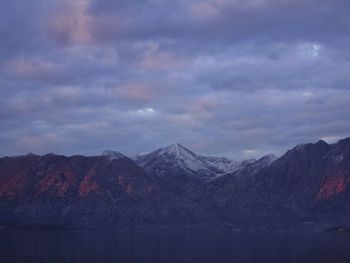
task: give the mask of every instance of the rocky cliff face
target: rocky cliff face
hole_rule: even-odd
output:
[[[228,172],[220,168],[229,159],[221,160],[211,157],[209,161],[179,145],[158,150],[148,155],[132,160],[117,152],[107,151],[104,155],[91,157],[77,156],[68,157],[51,154],[40,156],[30,154],[25,156],[0,158],[0,225],[17,226],[59,226],[75,228],[113,227],[123,225],[183,225],[218,224],[229,223],[239,226],[248,226],[282,224],[299,224],[303,222],[349,222],[350,215],[350,137],[330,145],[322,141],[312,144],[298,145],[276,160],[275,156],[266,156],[258,160],[250,160],[235,166]]]

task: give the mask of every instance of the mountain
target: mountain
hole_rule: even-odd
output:
[[[249,159],[238,162],[237,163],[236,167],[235,167],[227,172],[221,174],[217,174],[217,176],[213,179],[224,176],[226,177],[230,176],[236,176],[240,175],[247,176],[252,175],[258,172],[262,169],[272,164],[277,158],[275,155],[271,154],[264,156],[257,160],[255,159]]]
[[[178,196],[183,196],[187,199],[194,201],[200,196],[204,186],[204,182],[214,177],[219,172],[209,165],[202,159],[194,153],[179,144],[172,144],[170,146],[156,150],[148,154],[137,157],[136,162],[139,166],[143,167],[150,177],[165,189],[170,192]]]
[[[186,173],[201,180],[208,180],[225,173],[230,173],[245,166],[256,162],[256,159],[251,159],[240,161],[231,160],[224,157],[202,156],[191,151],[180,144],[176,143],[166,147],[158,149],[146,155],[140,155],[135,158],[135,161],[142,167],[151,173],[160,176],[172,174]],[[266,156],[266,158],[275,158],[271,154],[270,156]]]
[[[21,156],[0,158],[0,226],[17,227],[55,227],[76,229],[81,228],[110,228],[139,225],[156,226],[224,226],[229,229],[250,230],[275,230],[281,231],[313,229],[318,231],[337,226],[350,225],[350,137],[333,144],[328,144],[323,141],[297,145],[278,158],[270,154],[257,160],[248,160],[237,162],[221,157],[206,157],[195,153],[178,144],[159,149],[147,155],[139,156],[133,160],[118,152],[106,151],[100,156],[73,156],[69,157],[51,154],[41,156],[32,154]]]
[[[139,156],[136,158],[136,162],[142,167],[149,171],[157,173],[160,177],[162,174],[166,174],[170,171],[183,172],[191,174],[199,178],[206,179],[214,176],[218,172],[215,168],[210,166],[203,160],[197,155],[181,145],[177,143],[164,148],[161,148],[152,152],[148,154]]]
[[[103,151],[102,154],[103,156],[107,156],[110,159],[117,159],[128,158],[125,155],[117,151],[107,150]]]
[[[223,176],[215,180],[207,187],[204,202],[207,208],[217,212],[222,220],[226,220],[234,224],[248,224],[252,225],[282,223],[322,222],[338,224],[348,224],[350,217],[350,137],[330,145],[323,141],[296,146],[281,157],[274,161],[270,165],[256,171],[252,170],[248,167],[229,176]]]
[[[204,222],[212,222],[212,217],[205,210],[193,202],[171,193],[161,188],[149,178],[145,171],[128,158],[119,154],[109,152],[102,156],[95,156],[91,157],[77,156],[68,157],[51,154],[42,156],[30,155],[15,157],[5,157],[0,159],[0,225],[52,227],[82,228],[107,227],[124,224],[198,224]]]
[[[253,160],[255,159],[249,159],[241,161],[237,161],[228,159],[224,157],[203,156],[202,156],[199,157],[204,160],[208,165],[217,171],[216,175],[233,172],[235,170],[248,164],[255,161]]]
[[[201,195],[207,182],[214,179],[222,174],[231,173],[236,170],[244,168],[245,166],[253,164],[256,160],[246,160],[239,162],[222,157],[210,157],[197,154],[177,143],[166,147],[158,149],[148,154],[139,156],[135,160],[138,165],[144,168],[149,175],[164,188],[177,195],[185,196],[187,198],[196,201]]]

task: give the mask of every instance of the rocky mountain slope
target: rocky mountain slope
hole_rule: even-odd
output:
[[[333,144],[328,144],[324,141],[296,146],[279,158],[269,155],[257,160],[249,160],[241,162],[231,161],[225,158],[207,157],[196,154],[177,143],[132,160],[118,152],[106,151],[103,155],[90,157],[78,156],[67,157],[51,154],[40,156],[30,154],[25,156],[0,158],[0,225],[11,226],[48,226],[78,228],[113,227],[129,225],[228,225],[249,228],[280,225],[296,225],[326,223],[330,225],[347,224],[350,220],[350,137]]]
[[[88,157],[79,156],[67,157],[50,154],[45,156],[30,155],[15,157],[5,157],[0,159],[0,225],[26,225],[59,226],[76,228],[85,227],[101,227],[123,224],[196,224],[203,222],[212,222],[212,217],[205,210],[193,202],[164,190],[151,180],[144,170],[127,157],[111,155]]]
[[[242,169],[247,166],[252,165],[257,161],[252,159],[241,161],[240,162],[221,157],[210,157],[197,154],[179,144],[172,144],[172,145],[156,150],[148,154],[139,156],[135,159],[136,163],[143,168],[144,168],[151,178],[157,182],[165,189],[177,195],[185,196],[188,199],[196,201],[201,197],[207,183],[212,180],[225,174],[229,174]],[[263,165],[262,161],[259,165]]]
[[[312,144],[299,145],[292,149],[268,166],[253,172],[249,166],[228,176],[222,176],[208,185],[203,203],[212,205],[211,209],[217,211],[220,215],[222,220],[227,220],[235,224],[265,224],[275,222],[330,222],[345,223],[350,222],[350,193],[349,189],[350,175],[350,137],[335,144],[330,145],[323,141]]]

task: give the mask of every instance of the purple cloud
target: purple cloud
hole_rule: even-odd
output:
[[[66,154],[98,154],[104,149],[116,149],[128,154],[136,154],[175,142],[179,142],[202,153],[224,155],[238,159],[270,153],[280,154],[294,144],[322,139],[331,141],[348,135],[350,60],[348,52],[350,28],[349,2],[344,0],[326,1],[303,0],[284,1],[249,0],[132,1],[90,0],[66,1],[14,1],[4,0],[0,5],[0,155],[55,152]]]

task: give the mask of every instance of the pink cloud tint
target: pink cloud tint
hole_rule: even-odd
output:
[[[89,1],[87,0],[86,1],[78,0],[79,1],[70,2],[69,4],[65,3],[61,9],[51,17],[48,17],[46,22],[49,35],[57,42],[63,44],[86,44],[91,42],[93,38],[91,32],[91,28],[92,18],[88,15],[87,9],[89,5]]]
[[[28,77],[45,75],[54,73],[55,72],[59,71],[59,67],[55,64],[49,61],[46,61],[39,58],[35,58],[35,59],[28,60],[24,59],[16,59],[6,62],[3,67],[10,73],[21,77]]]
[[[130,83],[128,84],[123,86],[119,86],[115,87],[117,96],[122,99],[130,102],[143,103],[149,102],[155,99],[157,96],[156,92],[152,89],[150,85],[142,83]]]

